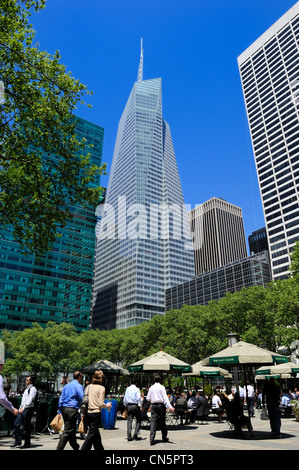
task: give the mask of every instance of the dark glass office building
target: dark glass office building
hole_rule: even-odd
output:
[[[199,275],[189,281],[166,290],[166,310],[175,309],[179,309],[184,305],[206,305],[212,300],[219,300],[224,297],[227,292],[233,293],[240,290],[244,287],[256,286],[259,285],[266,286],[271,280],[271,273],[268,250],[264,252],[245,258],[205,273]]]
[[[252,233],[248,238],[249,250],[251,255],[262,252],[263,251],[269,251],[269,248],[267,234],[266,228],[265,227],[253,232]]]
[[[50,251],[39,259],[32,255],[24,256],[21,252],[19,244],[13,239],[12,232],[1,230],[0,236],[0,330],[22,330],[27,327],[31,327],[34,321],[44,326],[49,320],[58,323],[66,322],[73,324],[78,331],[89,328],[91,305],[92,283],[97,219],[95,213],[95,208],[69,207],[74,217],[61,231],[61,237],[57,239]],[[104,128],[78,117],[77,131],[79,138],[85,138],[88,144],[93,144],[92,153],[92,162],[99,166],[102,164],[102,157]],[[100,186],[100,177],[96,183]]]

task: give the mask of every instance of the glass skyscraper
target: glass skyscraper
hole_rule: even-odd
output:
[[[287,12],[247,49],[238,57],[238,61],[248,119],[264,213],[268,240],[273,279],[283,278],[289,276],[290,252],[299,238],[299,94],[299,1]]]
[[[251,255],[262,252],[263,251],[269,251],[269,248],[267,234],[266,229],[265,227],[260,229],[253,232],[248,238],[249,250]]]
[[[141,57],[137,80],[134,85],[119,123],[103,216],[97,242],[92,319],[92,328],[108,329],[115,328],[125,328],[139,324],[165,312],[165,289],[190,279],[194,276],[194,262],[190,230],[169,127],[162,116],[162,100],[161,79],[143,80],[143,51],[141,47]]]
[[[228,292],[233,293],[240,291],[243,287],[247,288],[260,285],[266,287],[271,280],[271,272],[268,251],[264,251],[242,259],[233,262],[197,276],[191,280],[180,285],[167,289],[166,294],[166,310],[183,308],[183,305],[206,305],[212,300],[217,301],[224,297]]]
[[[23,256],[20,246],[14,239],[10,230],[1,230],[0,247],[0,330],[22,330],[27,327],[31,327],[34,321],[44,326],[49,320],[58,323],[66,322],[73,324],[77,330],[88,329],[90,319],[93,269],[96,237],[95,230],[97,220],[94,207],[88,209],[74,206],[69,208],[74,218],[62,229],[58,229],[62,236],[56,239],[51,250],[38,260],[34,255]],[[84,137],[88,144],[93,144],[91,162],[101,167],[102,157],[104,129],[86,120],[77,117],[77,133],[80,140]],[[96,183],[100,186],[100,177]]]

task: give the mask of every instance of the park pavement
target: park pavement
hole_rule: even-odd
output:
[[[203,451],[247,451],[251,450],[260,451],[278,450],[283,451],[299,451],[299,423],[294,417],[282,418],[281,436],[278,440],[271,437],[269,421],[261,420],[259,411],[252,420],[253,432],[250,439],[247,429],[242,431],[242,436],[236,436],[225,421],[220,422],[211,419],[205,424],[196,423],[180,426],[170,426],[168,432],[169,443],[162,442],[161,432],[157,430],[155,444],[151,446],[149,436],[149,427],[142,426],[140,434],[141,440],[127,442],[126,431],[127,421],[118,416],[114,429],[100,429],[103,444],[107,455],[117,455],[123,452],[127,455],[136,455],[142,451],[156,455],[160,453],[186,455]],[[31,448],[23,451],[48,450],[56,450],[60,434],[43,433],[45,434],[33,434],[31,442]],[[12,436],[1,436],[0,441],[0,451],[7,450],[13,450],[20,454],[22,449],[11,448],[13,441]],[[83,440],[78,433],[78,442],[81,446]],[[68,443],[65,450],[72,450]]]

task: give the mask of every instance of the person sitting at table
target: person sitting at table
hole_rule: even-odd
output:
[[[225,413],[225,412],[222,407],[221,395],[220,392],[217,391],[212,398],[212,410],[217,416],[217,420],[220,421],[221,421],[221,419]]]
[[[283,414],[285,417],[289,417],[292,413],[291,404],[291,400],[289,395],[289,391],[288,389],[284,389],[284,390],[281,397],[281,407],[282,407],[281,411],[283,411]]]
[[[243,405],[239,393],[236,392],[234,395],[234,399],[229,403],[227,413],[227,420],[235,426],[235,430],[234,430],[236,434],[240,435],[242,431],[242,427],[246,426],[250,434],[252,433],[252,426],[249,417],[245,416],[243,410]]]
[[[188,406],[187,402],[186,393],[182,393],[182,395],[177,394],[177,398],[175,404],[175,412],[176,416],[180,417],[181,425],[183,424],[183,419],[185,416],[185,424],[188,424],[188,415],[187,410]]]
[[[224,412],[224,415],[227,411],[228,405],[230,401],[227,394],[223,391],[221,392],[220,393],[220,397],[222,404],[222,408]]]
[[[198,399],[195,391],[193,391],[192,394],[189,399],[187,405],[188,403],[188,408],[190,411],[190,423],[194,423],[195,421],[196,414],[197,410]]]
[[[291,402],[288,392],[288,390],[286,389],[284,389],[283,392],[281,399],[281,405],[284,406],[290,406],[290,402]]]
[[[209,412],[209,403],[206,397],[205,396],[203,391],[199,391],[197,395],[198,397],[197,403],[196,418],[202,422],[202,424],[204,420],[207,421]]]

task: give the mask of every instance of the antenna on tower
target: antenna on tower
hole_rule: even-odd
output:
[[[140,60],[138,72],[137,81],[139,82],[143,80],[143,40],[141,37],[141,47]]]

